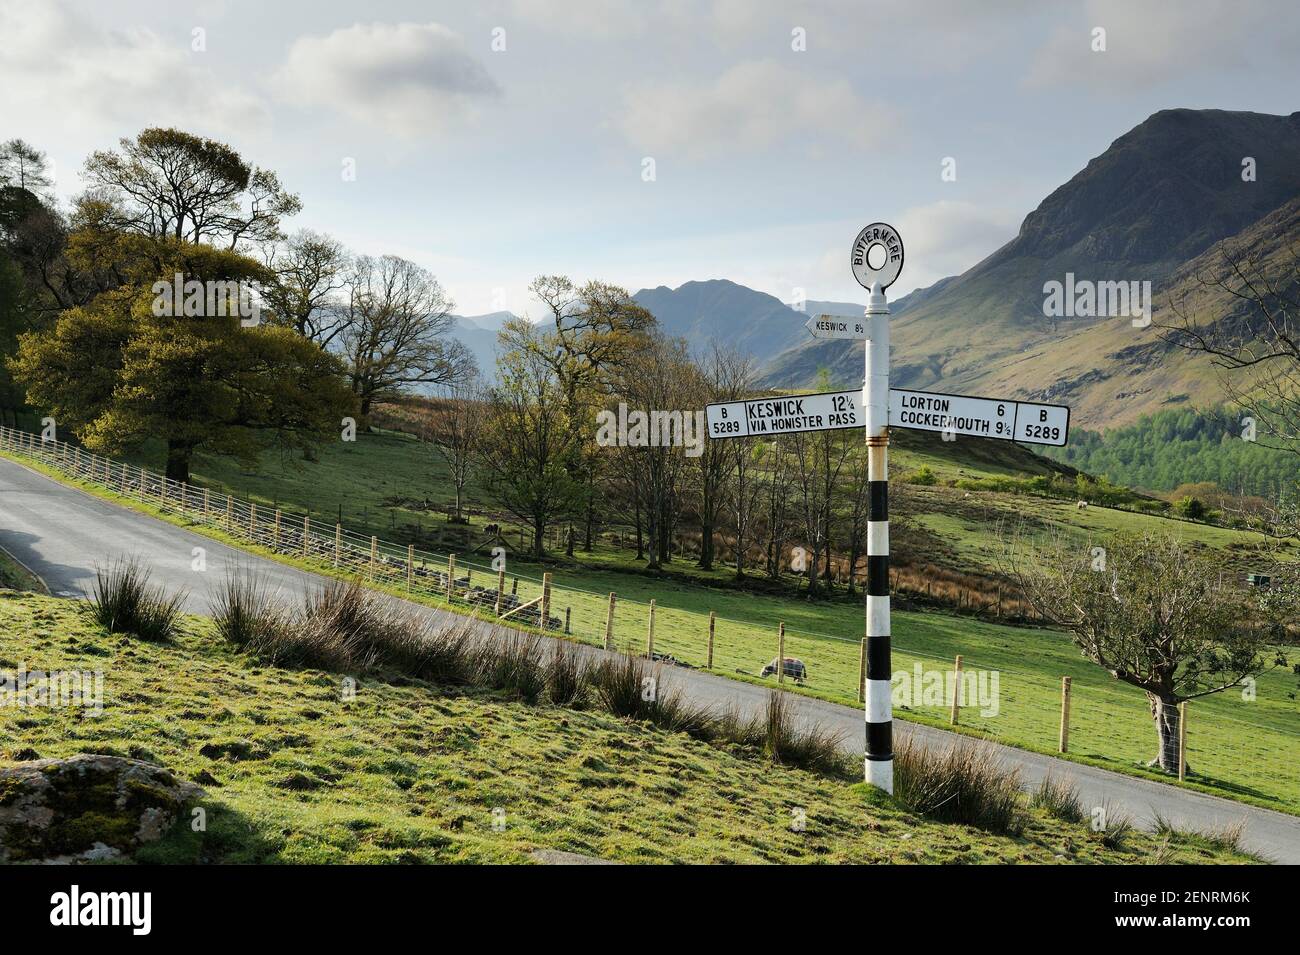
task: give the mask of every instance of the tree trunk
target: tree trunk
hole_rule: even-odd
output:
[[[638,496],[635,501],[635,523],[636,545],[636,561],[644,560],[645,554],[643,528],[641,514],[640,501]]]
[[[188,483],[190,476],[190,461],[193,450],[193,445],[187,442],[169,440],[165,473],[167,478],[174,481]]]
[[[545,525],[543,521],[538,521],[534,524],[533,535],[533,552],[534,556],[540,559],[544,554],[544,545]]]
[[[1180,714],[1177,700],[1172,698],[1163,700],[1152,694],[1148,694],[1150,710],[1156,728],[1158,743],[1157,755],[1148,763],[1149,767],[1159,767],[1162,771],[1177,775],[1179,766],[1179,746]]]

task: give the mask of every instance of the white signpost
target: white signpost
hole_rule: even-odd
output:
[[[709,438],[735,438],[854,427],[865,427],[868,452],[868,498],[865,677],[865,776],[868,783],[893,794],[891,619],[890,615],[887,453],[889,426],[1058,446],[1066,444],[1070,410],[1062,406],[1012,400],[985,399],[889,388],[889,310],[884,292],[897,278],[903,265],[903,246],[896,230],[882,222],[862,228],[851,247],[851,269],[856,280],[871,292],[863,319],[820,314],[804,326],[818,339],[865,341],[865,373],[863,390],[776,397],[708,405],[705,413]]]

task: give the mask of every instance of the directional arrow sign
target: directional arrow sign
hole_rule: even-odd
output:
[[[1069,423],[1069,407],[1039,403],[960,396],[937,393],[892,389],[889,393],[889,426],[1039,444],[1065,446]],[[708,405],[706,409],[707,432],[711,438],[727,438],[861,427],[865,426],[860,390],[778,397]]]
[[[778,397],[708,405],[706,409],[707,432],[711,438],[728,438],[857,427],[864,427],[865,420],[861,412],[861,390]]]
[[[870,336],[866,318],[822,314],[809,319],[804,325],[816,339],[853,340],[866,341]]]
[[[1066,445],[1069,421],[1069,407],[1011,400],[1001,400],[895,389],[890,389],[889,426],[1058,446]]]

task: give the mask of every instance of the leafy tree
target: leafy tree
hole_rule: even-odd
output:
[[[1175,508],[1177,513],[1181,516],[1191,520],[1203,520],[1207,513],[1205,504],[1198,498],[1190,496],[1185,496],[1178,501]]]
[[[551,366],[541,358],[535,349],[515,349],[503,354],[498,364],[498,383],[491,391],[478,449],[490,493],[514,516],[533,528],[532,555],[543,557],[546,529],[565,515],[571,514],[583,491],[568,468],[578,431],[569,419],[563,392]]]
[[[47,195],[54,184],[48,170],[48,162],[45,154],[22,140],[15,138],[0,145],[0,186],[14,187],[38,195]]]
[[[137,278],[151,257],[123,258],[136,279],[62,314],[49,333],[20,335],[17,355],[8,365],[32,403],[49,410],[62,427],[71,429],[92,450],[112,453],[157,438],[167,445],[167,477],[188,481],[191,458],[198,451],[231,454],[250,466],[266,446],[306,449],[336,435],[342,419],[356,407],[343,379],[341,362],[287,328],[243,325],[235,301],[216,302],[217,308],[197,317],[165,313],[150,283]],[[261,265],[237,253],[173,240],[144,240],[162,266],[155,274],[167,282],[175,272],[199,282],[255,282],[267,278]]]
[[[95,151],[85,162],[83,177],[90,186],[81,203],[101,206],[115,228],[157,238],[169,236],[180,241],[222,243],[233,249],[245,242],[268,242],[281,238],[280,220],[301,210],[299,197],[284,191],[276,173],[250,165],[229,145],[171,128],[148,128],[132,139],[119,140],[120,151]]]
[[[1029,551],[1013,544],[1008,553],[1010,574],[1037,614],[1069,632],[1085,658],[1109,671],[1115,679],[1145,691],[1159,742],[1152,765],[1176,773],[1179,760],[1179,704],[1234,687],[1272,666],[1286,664],[1271,648],[1277,633],[1244,614],[1243,600],[1227,583],[1217,562],[1196,552],[1175,536],[1147,534],[1120,536],[1106,542],[1103,553],[1065,541]]]

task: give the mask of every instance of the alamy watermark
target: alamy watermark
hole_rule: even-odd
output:
[[[14,672],[0,671],[0,707],[37,708],[82,707],[93,717],[103,714],[104,671],[56,670],[52,671],[30,670],[23,667]]]
[[[1049,318],[1088,318],[1131,317],[1134,327],[1145,328],[1151,325],[1152,285],[1151,280],[1113,281],[1076,280],[1074,273],[1066,272],[1065,281],[1050,280],[1043,285],[1044,296],[1043,315]]]
[[[893,673],[891,694],[893,706],[909,708],[951,706],[956,692],[959,708],[978,707],[980,715],[987,718],[996,717],[1000,710],[1000,672],[996,670],[976,670],[960,671],[960,685],[957,672],[953,670],[926,669],[920,662],[916,662],[912,671],[898,670]]]
[[[259,325],[261,320],[260,304],[244,284],[236,280],[186,280],[182,273],[176,273],[171,280],[157,280],[150,289],[154,296],[151,308],[154,317],[239,317],[241,326],[252,327]]]
[[[701,410],[692,411],[628,410],[626,402],[620,402],[617,412],[607,409],[596,414],[597,431],[596,442],[599,447],[684,447],[686,457],[696,458],[702,455],[705,432],[705,412]]]

